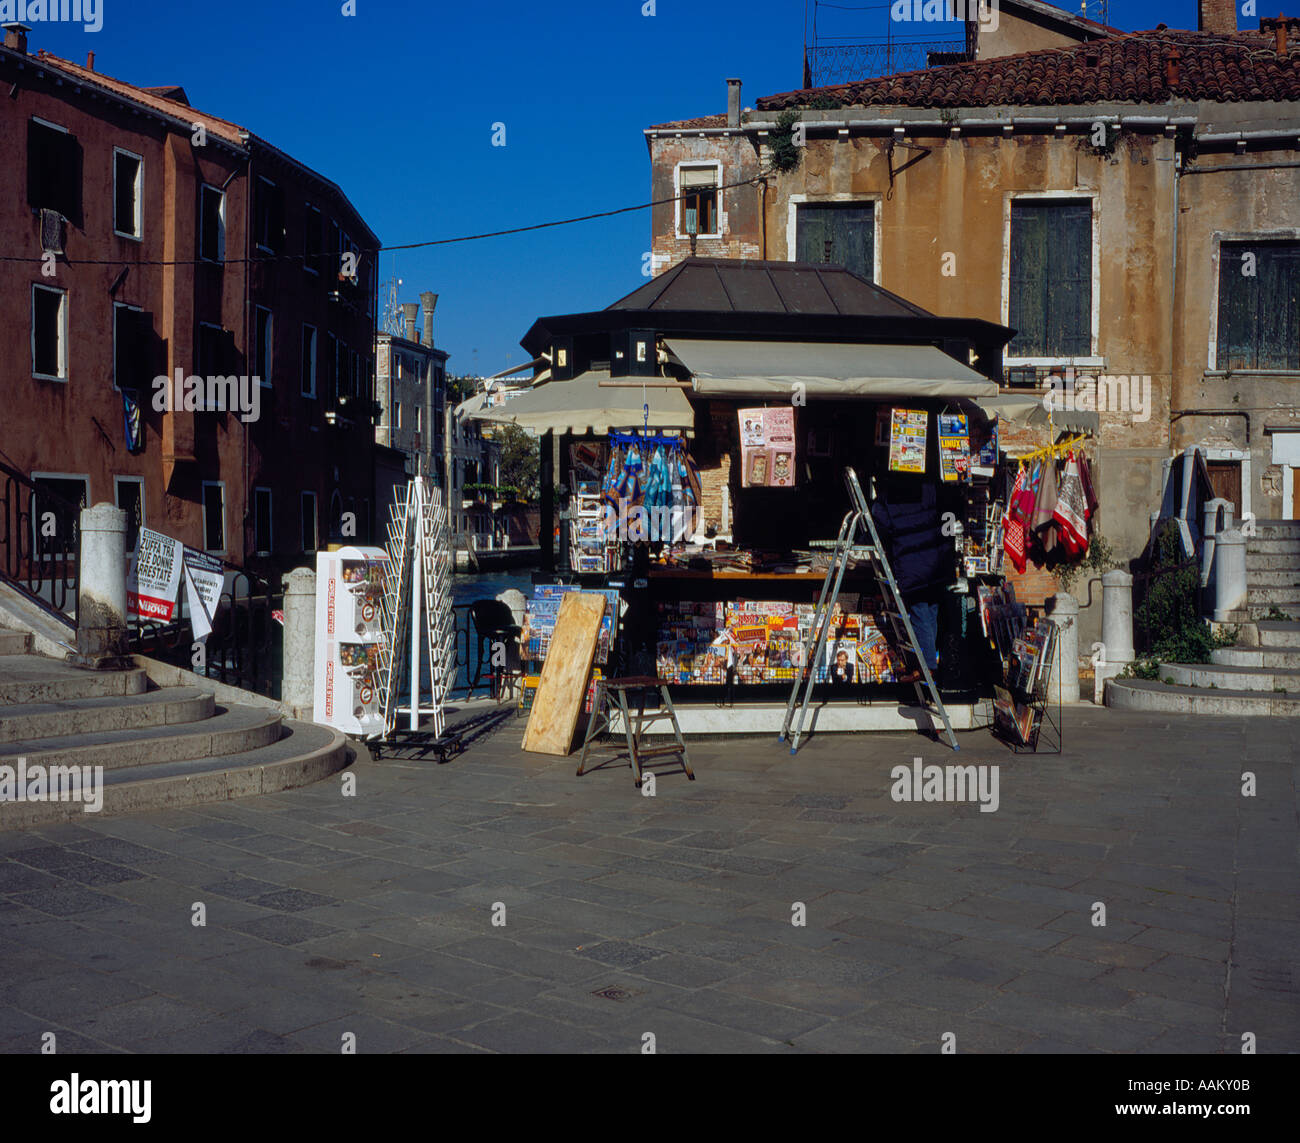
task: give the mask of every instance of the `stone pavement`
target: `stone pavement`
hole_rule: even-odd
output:
[[[665,773],[653,798],[639,796],[625,767],[575,777],[576,760],[523,755],[514,719],[450,762],[363,759],[352,770],[357,794],[344,798],[339,778],[281,795],[0,836],[0,1052],[32,1052],[54,1031],[59,1052],[339,1052],[347,1032],[360,1052],[639,1052],[649,1032],[659,1052],[937,1052],[947,1032],[960,1052],[1240,1052],[1242,1033],[1254,1033],[1259,1053],[1300,1052],[1300,897],[1297,893],[1297,724],[1289,721],[1166,717],[1067,707],[1064,755],[1014,755],[983,733],[964,733],[959,755],[916,734],[814,736],[794,759],[772,738],[701,742],[691,748],[698,782]],[[932,764],[999,764],[1000,808],[988,814],[972,804],[891,801],[891,769],[917,756]],[[1257,796],[1240,794],[1245,770],[1256,774]],[[806,926],[791,924],[797,902],[806,906]],[[1093,924],[1095,902],[1105,905],[1105,927]],[[191,923],[201,901],[207,924]]]

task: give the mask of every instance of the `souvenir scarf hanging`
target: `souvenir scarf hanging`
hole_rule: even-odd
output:
[[[1091,471],[1091,466],[1086,454],[1081,452],[1078,458],[1079,474],[1083,489],[1086,508],[1086,517],[1090,521],[1099,506],[1099,501],[1095,491],[1095,487]]]
[[[1040,478],[1034,510],[1030,525],[1032,536],[1045,554],[1051,553],[1055,547],[1057,538],[1053,524],[1055,510],[1058,498],[1058,489],[1055,460],[1049,457],[1042,461]]]
[[[1005,555],[1009,558],[1017,574],[1023,574],[1025,570],[1025,535],[1023,523],[1015,517],[1016,506],[1024,490],[1025,472],[1022,466],[1017,472],[1016,478],[1008,499],[1009,508],[1007,513],[1003,518],[1003,547]]]
[[[124,389],[121,392],[123,403],[124,432],[128,452],[134,456],[144,449],[144,439],[141,410],[135,391]]]
[[[1071,452],[1067,460],[1054,516],[1059,532],[1061,542],[1071,558],[1078,558],[1086,552],[1088,544],[1086,519],[1087,509],[1082,481],[1080,477],[1078,464]]]

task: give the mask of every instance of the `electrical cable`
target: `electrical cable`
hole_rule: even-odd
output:
[[[678,196],[586,215],[497,231],[428,241],[379,247],[375,249],[360,248],[360,255],[376,255],[392,251],[418,249],[513,235],[574,224],[662,206],[695,197],[698,191]],[[129,264],[135,266],[160,266],[268,264],[334,257],[321,254],[294,253],[222,260],[218,262],[207,259],[152,260],[130,260]],[[72,260],[64,257],[64,264],[69,266],[120,265],[125,259]],[[764,177],[760,175],[731,183],[705,188],[721,191],[758,183]],[[0,255],[0,262],[40,264],[46,259],[5,255]]]

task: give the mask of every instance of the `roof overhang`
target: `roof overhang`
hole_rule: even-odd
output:
[[[612,430],[641,426],[657,429],[693,430],[694,413],[682,387],[657,378],[640,385],[629,379],[613,380],[606,371],[585,373],[571,380],[547,382],[499,406],[466,414],[478,420],[490,424],[514,424],[538,434],[549,432],[572,435],[603,434]]]
[[[756,341],[726,341],[672,338],[666,344],[692,376],[693,391],[703,397],[772,399],[800,392],[808,399],[947,399],[996,397],[997,384],[931,345]]]

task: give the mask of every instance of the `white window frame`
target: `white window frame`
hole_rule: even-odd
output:
[[[199,193],[198,244],[200,260],[215,265],[225,265],[226,234],[227,225],[226,216],[226,192],[221,188],[211,184],[201,183]],[[203,253],[204,196],[209,192],[218,196],[218,211],[217,250],[215,259]]]
[[[85,490],[85,500],[86,506],[91,506],[94,502],[90,495],[91,489],[89,474],[83,473],[77,473],[34,471],[29,474],[33,484],[40,479],[76,480],[82,482]],[[31,513],[32,540],[34,545],[33,551],[37,550],[36,541],[36,531],[40,523],[38,514],[40,510],[38,501],[37,512]],[[60,559],[61,555],[41,555],[41,561]],[[73,549],[70,549],[68,554],[72,554]]]
[[[305,203],[308,229],[312,224],[312,215],[315,215],[315,231],[319,238],[319,252],[322,256],[325,252],[325,244],[326,238],[324,228],[324,218],[322,210],[310,203]],[[309,258],[304,257],[304,268],[307,272],[319,277],[320,271],[318,267],[310,265]],[[304,254],[307,255],[307,234],[304,232]]]
[[[318,501],[317,492],[310,490],[301,490],[300,495],[300,543],[304,516],[303,508],[310,497],[312,533],[314,545],[311,549],[303,549],[304,554],[314,553],[319,550],[319,530]]]
[[[254,521],[254,554],[258,556],[269,556],[273,554],[274,547],[273,503],[274,499],[272,487],[267,486],[255,485],[253,489]],[[258,525],[260,517],[260,503],[259,496],[262,492],[268,497],[267,530],[270,546],[266,549],[257,548]]]
[[[112,348],[114,371],[112,384],[114,391],[121,391],[120,381],[116,374],[117,356],[117,310],[122,309],[135,312],[143,312],[143,307],[128,303],[113,301]],[[144,386],[132,386],[142,392],[144,391]]]
[[[113,220],[114,232],[116,236],[140,242],[144,241],[143,217],[144,161],[143,156],[117,146],[113,147]],[[135,207],[134,232],[125,232],[118,230],[116,225],[117,193],[117,158],[119,154],[134,158],[138,163],[135,184]]]
[[[261,306],[254,306],[254,366],[257,371],[261,388],[272,388],[272,380],[271,375],[274,353],[274,315],[271,309]],[[259,323],[261,314],[266,314],[267,320],[266,353],[265,372],[261,368],[263,363],[257,359],[257,349],[259,341]]]
[[[1009,324],[1010,278],[1010,235],[1012,206],[1016,202],[1030,200],[1089,200],[1091,207],[1090,353],[1086,356],[1034,357],[1005,356],[1003,363],[1005,369],[1029,367],[1057,367],[1072,366],[1099,369],[1106,368],[1105,358],[1099,355],[1101,260],[1100,255],[1100,191],[1089,188],[1077,188],[1069,190],[1019,191],[1004,192],[1003,198],[1002,272],[1001,277],[1001,321],[1004,326]]]
[[[701,160],[697,161],[683,160],[674,166],[674,191],[676,214],[675,232],[678,239],[689,240],[690,235],[683,231],[683,211],[684,203],[681,186],[681,172],[683,167],[694,168],[713,167],[716,174],[716,200],[715,219],[718,230],[707,233],[701,232],[695,236],[699,239],[719,239],[723,237],[724,218],[722,182],[723,162],[719,160]]]
[[[319,331],[318,327],[309,323],[303,322],[303,331],[311,330],[309,378],[310,376],[310,391],[305,391],[302,387],[301,364],[300,367],[300,395],[305,399],[317,400],[318,390],[318,378],[317,374]]]
[[[227,511],[225,482],[203,480],[201,484],[201,501],[203,536],[203,550],[213,555],[224,556],[228,553],[229,537],[227,527]],[[206,492],[209,487],[218,487],[221,491],[221,505],[222,517],[221,526],[223,543],[227,546],[220,549],[210,549],[206,547],[208,536],[208,505]]]
[[[794,194],[789,197],[786,234],[787,250],[787,262],[797,262],[797,218],[799,205],[817,205],[835,203],[870,203],[873,208],[873,260],[872,271],[874,284],[881,284],[881,249],[883,193],[854,194],[849,192],[820,195]]]
[[[1220,288],[1222,247],[1224,243],[1246,243],[1293,242],[1300,241],[1300,228],[1277,228],[1271,230],[1256,232],[1214,231],[1211,237],[1213,247],[1212,268],[1214,287],[1208,322],[1207,373],[1217,373],[1222,375],[1225,371],[1219,369],[1217,360],[1218,320],[1220,309]],[[1296,372],[1288,370],[1238,370],[1234,372],[1266,376],[1296,377]]]
[[[139,487],[140,525],[142,529],[147,526],[146,521],[147,512],[145,497],[144,477],[127,475],[113,475],[114,505],[120,509],[124,508],[119,495],[119,487],[124,484],[134,484]],[[131,554],[129,549],[127,555]]]
[[[68,351],[69,331],[69,291],[65,288],[50,286],[37,282],[32,282],[30,331],[31,375],[34,379],[65,383],[69,382],[69,355]],[[38,290],[58,294],[60,298],[58,330],[58,365],[59,373],[55,375],[38,372],[36,366],[36,294]]]

